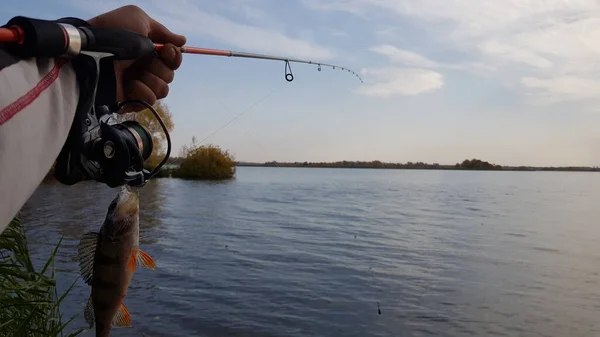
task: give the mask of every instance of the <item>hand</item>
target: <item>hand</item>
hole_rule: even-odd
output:
[[[129,30],[148,37],[155,43],[161,43],[165,45],[160,51],[157,57],[153,55],[133,61],[115,61],[116,88],[118,101],[134,99],[143,100],[152,105],[159,99],[165,98],[168,94],[169,89],[168,84],[174,80],[174,72],[182,64],[182,55],[179,47],[183,46],[186,42],[186,38],[182,35],[174,34],[161,24],[147,15],[142,9],[133,5],[128,5],[103,14],[87,21],[91,26],[115,28]]]

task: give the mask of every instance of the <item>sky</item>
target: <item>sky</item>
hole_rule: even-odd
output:
[[[596,0],[309,0],[159,0],[142,0],[135,4],[173,31],[186,36],[188,45],[193,46],[272,54],[340,65],[358,72],[365,83],[350,73],[325,67],[319,72],[315,65],[291,63],[294,82],[285,81],[285,63],[278,61],[244,59],[186,54],[164,101],[174,116],[175,128],[172,133],[174,155],[194,137],[205,144],[218,145],[243,161],[304,161],[379,160],[389,162],[421,161],[430,163],[453,164],[468,158],[477,158],[503,165],[561,166],[566,165],[600,165],[600,5]],[[0,19],[5,22],[17,14],[49,20],[70,15],[86,19],[127,4],[123,1],[55,0],[24,0],[0,3]]]

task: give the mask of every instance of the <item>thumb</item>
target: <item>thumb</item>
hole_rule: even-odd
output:
[[[150,25],[150,30],[148,36],[153,42],[165,44],[168,43],[174,44],[174,45],[179,47],[183,46],[186,42],[186,37],[182,35],[176,34],[172,32],[163,25],[157,21],[151,18]]]

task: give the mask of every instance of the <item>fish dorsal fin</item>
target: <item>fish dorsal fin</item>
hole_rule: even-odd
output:
[[[95,251],[99,233],[95,232],[86,232],[82,237],[78,246],[78,257],[81,275],[86,284],[91,286],[91,282],[93,277],[93,268]]]
[[[131,327],[130,314],[128,310],[125,305],[121,302],[118,310],[112,322],[113,326],[118,327]]]
[[[138,248],[137,261],[142,267],[144,267],[150,269],[155,269],[155,263],[152,258],[152,257],[142,250]]]
[[[91,295],[90,295],[87,302],[84,312],[85,321],[89,324],[89,328],[93,327],[94,323],[94,315],[92,301]]]

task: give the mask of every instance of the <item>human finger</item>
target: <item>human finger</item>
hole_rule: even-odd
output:
[[[186,37],[182,35],[176,34],[172,32],[161,23],[149,17],[149,31],[148,36],[153,42],[160,43],[171,43],[179,47],[183,46],[186,42]]]
[[[147,71],[142,74],[138,79],[153,92],[155,99],[160,99],[164,98],[168,95],[169,89],[168,83],[158,76],[151,72]]]
[[[161,79],[167,83],[171,83],[173,80],[175,71],[172,69],[159,58],[154,58],[151,63],[147,69],[147,71],[157,76]]]
[[[157,97],[154,92],[145,82],[140,79],[134,79],[136,80],[131,80],[128,84],[125,89],[125,93],[128,99],[133,100],[141,100],[146,102],[151,105],[154,105],[157,100]]]
[[[182,53],[180,48],[170,43],[166,43],[163,47],[158,53],[159,58],[170,68],[173,70],[177,70],[182,63]]]

